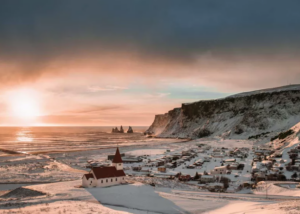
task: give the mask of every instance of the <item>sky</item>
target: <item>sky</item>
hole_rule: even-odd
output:
[[[125,0],[62,0],[1,0],[0,12],[0,125],[50,125],[115,126],[119,125],[150,126],[155,115],[164,113],[187,102],[225,97],[232,94],[247,91],[298,83],[300,78],[299,60],[300,34],[300,2],[296,0],[272,0],[267,1],[255,0],[179,0]]]

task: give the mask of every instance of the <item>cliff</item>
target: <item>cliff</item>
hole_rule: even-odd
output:
[[[290,128],[300,121],[300,85],[293,85],[289,86],[243,93],[220,99],[214,100],[205,100],[186,104],[182,104],[181,108],[176,108],[165,114],[160,115],[156,115],[153,123],[145,133],[160,137],[183,138],[198,138],[210,136],[219,136],[223,138],[237,138],[244,139],[258,135],[272,135],[272,133],[282,131]]]

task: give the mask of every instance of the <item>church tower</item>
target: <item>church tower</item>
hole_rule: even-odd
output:
[[[117,170],[123,170],[123,163],[119,150],[118,146],[114,157],[114,158],[112,162],[112,166],[115,166]]]

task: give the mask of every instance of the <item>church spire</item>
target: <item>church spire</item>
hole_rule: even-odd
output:
[[[123,163],[119,150],[118,146],[114,157],[114,158],[112,162],[115,163]]]

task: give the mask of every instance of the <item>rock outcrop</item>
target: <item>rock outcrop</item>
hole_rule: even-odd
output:
[[[124,133],[124,130],[121,124],[120,130],[116,127],[112,129],[112,133]]]
[[[300,121],[300,85],[292,85],[283,87],[244,93],[231,96],[221,99],[200,101],[186,104],[182,104],[181,108],[176,108],[165,114],[160,115],[156,115],[154,121],[145,133],[148,135],[154,135],[158,137],[185,138],[198,138],[212,136],[219,136],[225,138],[236,138],[245,139],[252,136],[268,132],[272,135],[272,133],[288,129]]]
[[[131,126],[130,125],[127,131],[127,133],[133,133],[133,130]]]
[[[124,133],[124,128],[123,130],[122,124],[120,128],[120,133]]]

